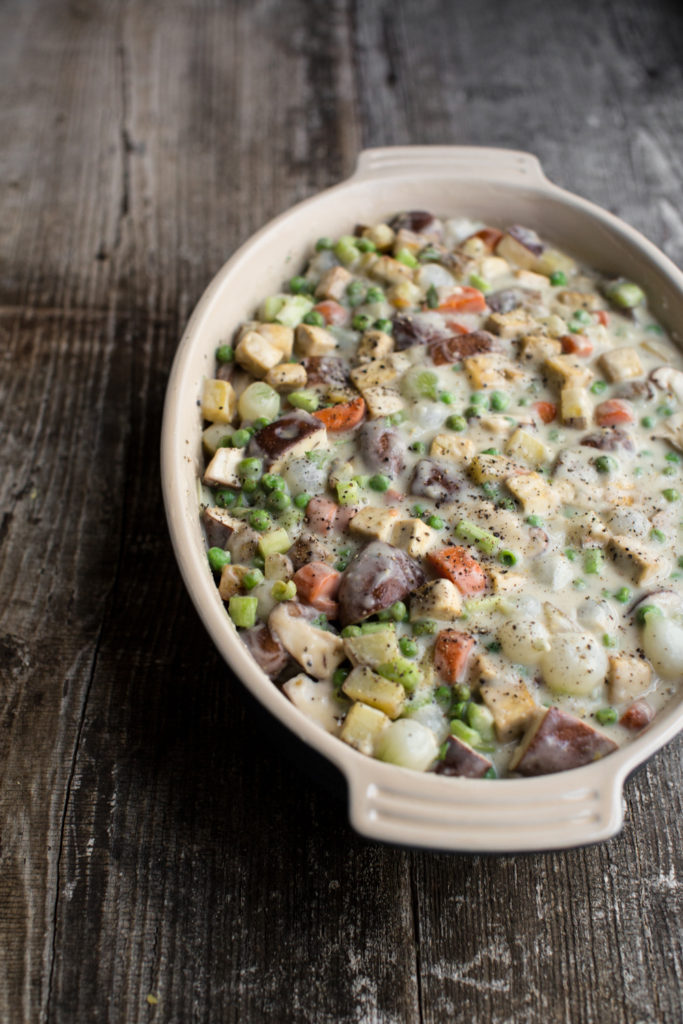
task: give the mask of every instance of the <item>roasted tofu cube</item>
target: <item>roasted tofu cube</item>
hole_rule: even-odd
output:
[[[466,357],[463,362],[467,376],[471,386],[474,390],[504,387],[507,380],[506,373],[509,363],[504,354],[492,352]]]
[[[630,536],[618,535],[610,539],[607,550],[617,569],[634,583],[645,584],[654,580],[668,568],[664,559],[640,540]]]
[[[345,742],[367,756],[373,756],[379,738],[389,724],[391,720],[384,712],[360,701],[356,701],[348,712],[341,729],[340,738]]]
[[[383,331],[375,329],[365,331],[358,345],[357,355],[360,362],[370,362],[383,359],[393,351],[394,341],[390,335]]]
[[[489,568],[488,573],[494,594],[502,594],[519,592],[524,588],[527,581],[525,576],[502,569],[494,568]]]
[[[249,452],[261,456],[266,459],[272,472],[277,472],[287,459],[303,456],[306,452],[328,447],[326,430],[319,420],[303,412],[297,411],[283,416],[264,427],[253,436]]]
[[[562,422],[565,426],[581,430],[586,429],[592,420],[593,412],[593,403],[587,390],[582,387],[567,386],[562,388],[560,395],[560,414]]]
[[[389,359],[375,359],[355,367],[350,373],[351,378],[355,386],[362,391],[368,387],[389,385],[398,378],[398,373]]]
[[[510,270],[508,262],[500,256],[486,256],[481,260],[480,267],[480,275],[487,281],[493,282],[497,278],[507,274]]]
[[[250,331],[243,335],[235,348],[235,360],[245,369],[254,376],[258,378],[263,378],[271,368],[282,361],[283,355],[281,349],[264,338],[261,334],[254,331]]]
[[[603,354],[600,359],[600,365],[605,375],[610,382],[621,382],[641,377],[644,372],[638,353],[634,348],[626,347],[612,350]]]
[[[363,230],[362,237],[366,238],[373,242],[379,251],[384,251],[390,249],[393,245],[395,237],[395,233],[393,229],[385,223],[381,223],[368,227]]]
[[[292,356],[294,340],[294,329],[283,324],[275,323],[259,323],[255,329],[264,339],[277,348],[281,352],[284,359],[288,359]]]
[[[542,335],[528,335],[521,340],[519,352],[520,352],[520,361],[532,363],[542,363],[562,353],[562,346],[560,341],[555,338]]]
[[[285,394],[298,389],[305,388],[307,381],[307,375],[305,367],[299,363],[288,363],[280,364],[271,368],[267,373],[265,379],[266,383],[279,393]]]
[[[231,423],[234,418],[236,410],[236,396],[231,383],[220,379],[207,379],[204,384],[201,403],[201,410],[203,418],[213,423]]]
[[[412,518],[397,522],[392,532],[390,543],[395,547],[402,549],[413,558],[420,558],[440,541],[438,531],[429,526],[420,519]]]
[[[474,454],[474,444],[469,438],[463,438],[453,434],[437,434],[432,441],[430,449],[430,456],[434,458],[441,458],[445,457],[461,462],[468,462]]]
[[[333,351],[336,347],[336,340],[332,334],[324,328],[305,324],[299,324],[296,329],[295,338],[295,347],[298,354],[304,356],[323,356]]]
[[[238,487],[242,484],[237,471],[238,464],[244,459],[244,449],[223,447],[218,448],[205,470],[203,481],[207,486],[214,487],[218,486],[225,487]]]
[[[591,763],[617,749],[617,744],[584,721],[556,707],[551,707],[546,710],[540,708],[530,723],[526,733],[510,761],[510,769],[526,776],[536,776],[570,769]]]
[[[364,537],[388,542],[399,518],[399,511],[393,508],[369,506],[365,506],[354,515],[349,524],[349,531]]]
[[[607,677],[609,698],[611,703],[618,704],[633,700],[649,690],[652,680],[652,672],[650,664],[643,658],[625,655],[616,655],[609,658],[609,668]]]
[[[397,284],[404,280],[413,280],[413,270],[401,262],[387,255],[383,255],[374,263],[371,269],[371,273],[373,277],[387,284]]]
[[[593,379],[593,373],[582,359],[574,355],[566,354],[554,356],[545,360],[544,367],[561,387],[579,388],[587,386]]]
[[[593,311],[600,308],[602,301],[597,294],[584,292],[573,290],[563,290],[557,294],[556,298],[559,303],[571,310],[582,309],[589,311]]]
[[[537,709],[537,705],[523,680],[505,679],[500,678],[483,682],[480,687],[480,692],[484,702],[493,715],[497,737],[502,742],[507,742],[524,731],[527,727]]]
[[[559,502],[559,496],[537,472],[523,475],[517,475],[506,478],[505,484],[511,492],[521,503],[526,515],[544,515],[556,508]]]
[[[356,666],[347,677],[342,686],[343,692],[352,700],[360,701],[373,707],[383,712],[391,719],[397,718],[402,711],[405,701],[405,690],[401,684],[385,678],[379,675],[366,666]]]
[[[505,449],[507,454],[530,465],[537,466],[541,465],[547,460],[548,454],[542,441],[537,437],[522,429],[518,428],[507,441]]]
[[[382,665],[393,661],[401,656],[399,649],[395,630],[389,628],[377,632],[353,637],[344,638],[344,647],[347,656],[354,666],[359,665],[364,665],[374,670]]]
[[[390,387],[381,385],[362,388],[362,396],[365,400],[370,420],[391,415],[402,410],[405,406],[405,402],[397,391]]]
[[[517,473],[526,472],[523,468],[513,460],[504,456],[480,454],[474,457],[469,463],[468,470],[472,478],[476,483],[481,484],[489,482],[493,483],[500,482]]]
[[[484,324],[485,329],[507,340],[513,339],[538,332],[540,325],[537,320],[521,307],[507,313],[492,313]]]
[[[344,296],[347,288],[354,276],[345,268],[341,266],[334,266],[324,274],[317,287],[315,293],[317,298],[333,300],[339,302]]]
[[[462,606],[462,597],[456,585],[449,580],[437,579],[423,585],[410,596],[410,621],[419,621],[425,619],[435,619],[445,621],[452,621],[459,616]]]

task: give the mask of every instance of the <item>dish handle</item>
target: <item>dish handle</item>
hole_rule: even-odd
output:
[[[610,769],[604,761],[569,772],[528,779],[504,780],[475,780],[424,775],[377,762],[345,767],[349,791],[349,811],[351,823],[356,831],[374,840],[463,852],[481,851],[503,853],[569,848],[601,841],[616,834],[623,825],[623,771]]]
[[[456,177],[535,184],[549,183],[537,157],[527,152],[490,147],[440,146],[395,146],[363,150],[359,155],[355,171],[351,180],[367,180],[378,177],[410,177],[417,173],[423,176],[447,173]]]

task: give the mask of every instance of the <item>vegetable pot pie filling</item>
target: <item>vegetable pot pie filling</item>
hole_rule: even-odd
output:
[[[308,265],[217,350],[215,378],[205,381],[202,399],[206,461],[201,498],[209,561],[229,615],[254,659],[303,713],[361,753],[412,769],[468,778],[544,774],[587,764],[608,754],[646,727],[674,692],[683,667],[683,479],[683,362],[646,306],[646,298],[636,281],[603,278],[517,224],[503,231],[466,219],[445,220],[414,210],[335,239],[319,238]]]

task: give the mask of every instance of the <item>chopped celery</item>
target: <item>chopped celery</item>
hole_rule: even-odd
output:
[[[260,311],[260,318],[267,323],[276,321],[284,326],[295,327],[300,324],[304,316],[312,310],[314,303],[310,298],[304,295],[290,295],[278,294],[267,298],[262,304]]]
[[[404,658],[398,657],[389,662],[384,663],[379,665],[376,670],[382,676],[393,681],[401,684],[407,692],[411,692],[419,685],[422,675],[418,666]]]
[[[494,534],[481,528],[474,523],[468,520],[462,520],[456,525],[455,533],[461,538],[475,543],[479,550],[486,554],[492,554],[496,552],[500,546],[500,541]]]
[[[341,263],[347,266],[354,264],[359,259],[360,253],[356,243],[357,239],[353,236],[343,234],[334,246],[334,252]]]
[[[492,743],[495,739],[494,717],[489,709],[485,705],[472,702],[468,705],[467,716],[467,724],[478,733],[483,741],[487,743]]]
[[[229,600],[228,612],[235,626],[241,628],[250,628],[255,626],[258,601],[256,597],[233,595]]]
[[[643,291],[638,285],[623,278],[618,279],[607,283],[604,288],[605,295],[616,305],[625,309],[631,309],[639,305],[646,299]]]
[[[419,261],[408,248],[400,248],[395,255],[395,259],[411,269],[419,266]]]
[[[486,597],[476,598],[470,598],[464,602],[464,609],[467,614],[488,613],[498,610],[500,603],[500,598],[494,594]]]
[[[296,596],[297,592],[297,587],[293,580],[288,581],[278,580],[273,583],[271,590],[271,596],[277,601],[293,600]]]
[[[258,543],[259,551],[264,558],[273,553],[286,553],[293,544],[285,528],[278,528],[262,535],[259,539]]]
[[[450,729],[453,736],[472,747],[480,747],[483,741],[481,735],[474,729],[467,725],[459,719],[455,719],[450,722]]]
[[[356,481],[353,480],[349,481],[339,481],[336,485],[337,494],[340,505],[347,506],[352,506],[360,500],[360,488]]]
[[[288,401],[293,406],[308,412],[314,412],[319,407],[320,397],[316,391],[308,389],[291,392],[288,396]]]

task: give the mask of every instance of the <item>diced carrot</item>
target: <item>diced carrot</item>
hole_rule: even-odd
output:
[[[364,418],[366,406],[363,398],[359,396],[349,402],[337,404],[314,412],[313,416],[320,420],[330,432],[340,432],[354,429]]]
[[[313,496],[306,507],[306,519],[311,530],[321,535],[326,535],[333,529],[339,506],[328,498],[323,496]]]
[[[458,286],[437,308],[437,312],[446,313],[454,312],[463,313],[480,313],[486,311],[486,301],[484,295],[480,290],[470,286]]]
[[[639,731],[649,724],[655,716],[655,713],[651,706],[644,700],[637,700],[628,707],[619,719],[619,724],[628,729],[634,731]]]
[[[629,402],[619,399],[608,399],[597,405],[594,411],[595,423],[602,427],[611,427],[635,422],[635,414],[633,409]]]
[[[341,579],[341,573],[322,562],[310,562],[299,569],[292,578],[297,588],[297,595],[301,600],[327,615],[335,615],[337,610],[337,603],[334,599],[338,591]]]
[[[548,424],[554,420],[557,412],[555,403],[547,401],[537,401],[531,405],[543,423]]]
[[[493,251],[502,238],[504,233],[491,227],[486,227],[474,233],[472,237],[480,238],[486,245],[489,250]]]
[[[334,300],[324,300],[314,306],[315,311],[321,313],[328,325],[340,326],[344,326],[349,322],[351,314],[349,310],[342,306]]]
[[[599,323],[605,326],[609,326],[609,313],[605,310],[599,310],[595,311],[595,315]]]
[[[593,351],[593,342],[586,336],[578,333],[563,336],[561,340],[563,352],[576,355],[580,357],[586,357],[591,355]]]
[[[384,504],[391,507],[395,506],[396,504],[404,499],[405,495],[390,487],[384,494]]]
[[[458,321],[451,318],[445,318],[445,326],[450,330],[460,334],[465,334],[470,333],[471,328],[464,325]],[[231,364],[223,364],[227,366]]]
[[[466,671],[468,659],[474,644],[474,638],[468,634],[460,632],[454,629],[446,629],[439,632],[436,639],[434,654],[434,667],[443,680],[451,685],[462,680]]]
[[[453,582],[464,596],[479,593],[486,589],[487,577],[481,566],[464,547],[454,546],[427,553],[426,558],[433,570],[440,576]]]

